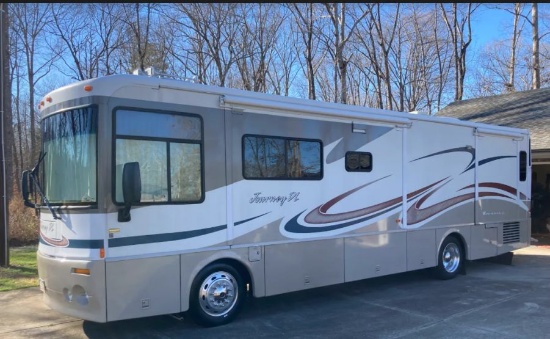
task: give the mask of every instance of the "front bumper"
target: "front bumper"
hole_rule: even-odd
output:
[[[105,276],[105,262],[102,260],[72,260],[47,256],[37,252],[37,260],[40,288],[43,292],[44,302],[51,308],[61,313],[78,318],[95,322],[106,322],[106,299]],[[86,274],[87,270],[89,270],[89,274]]]

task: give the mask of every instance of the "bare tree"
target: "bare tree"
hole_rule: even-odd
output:
[[[347,3],[324,3],[332,24],[333,32],[333,40],[331,40],[333,50],[332,54],[335,67],[334,78],[334,102],[346,103],[348,98],[347,89],[348,91],[347,78],[348,65],[350,56],[346,52],[346,46],[357,26],[371,11],[369,7],[362,9],[353,7],[348,11]],[[346,24],[347,17],[353,21],[350,25]],[[359,13],[355,16],[357,8]],[[328,48],[329,42],[326,43]]]
[[[11,112],[9,105],[11,96],[10,88],[11,88],[9,72],[9,45],[9,36],[8,32],[9,28],[9,11],[7,4],[2,3],[0,6],[0,19],[1,23],[0,30],[0,45],[1,49],[0,53],[0,79],[2,87],[2,93],[0,93],[0,108],[1,112],[0,137],[1,141],[0,158],[1,163],[0,170],[0,243],[0,266],[8,268],[10,260],[9,243],[8,201],[9,197],[7,183],[11,182],[7,176],[10,172],[7,165],[10,163],[5,160],[9,157],[10,147],[5,147],[5,140],[8,139],[6,124],[11,127],[11,119],[5,120]],[[5,150],[8,149],[8,154]]]
[[[117,67],[112,56],[122,44],[121,35],[121,18],[118,4],[103,3],[91,4],[53,4],[53,15],[52,34],[60,38],[57,46],[64,67],[59,67],[60,71],[75,80],[83,80],[105,75],[113,74]]]
[[[21,83],[22,77],[19,73],[21,68],[18,64],[18,54],[13,54],[16,56],[11,59],[12,64],[10,68],[10,87],[15,80],[15,94],[12,99],[13,103],[12,108],[14,108],[12,115],[15,113],[14,148],[13,156],[14,160],[16,182],[20,182],[20,177],[19,173],[21,173],[28,163],[29,157],[24,156],[29,154],[29,139],[27,135],[28,130],[26,121],[27,114],[23,113],[22,110],[29,111],[23,108],[27,105],[21,105]],[[11,51],[17,51],[16,48],[12,48]]]
[[[30,153],[32,159],[37,153],[37,148],[38,136],[36,132],[36,127],[37,121],[35,111],[35,88],[40,80],[47,75],[52,65],[55,55],[37,54],[40,47],[46,41],[45,28],[48,23],[51,11],[51,4],[45,3],[17,3],[12,5],[12,14],[13,24],[12,28],[18,37],[24,56],[29,93],[30,123],[30,138],[31,142]]]
[[[296,44],[295,35],[291,35],[289,38],[285,38],[289,35],[284,34],[284,38],[279,34],[273,47],[273,57],[268,67],[267,77],[268,81],[268,87],[272,89],[273,93],[280,95],[289,96],[291,88],[295,87],[295,82],[300,72],[298,62],[299,64],[299,56],[295,47]],[[291,20],[283,20],[283,25],[279,29],[280,32],[291,32],[294,24]],[[282,15],[285,18],[289,18],[288,11]],[[280,10],[284,12],[285,8],[281,6]]]
[[[117,55],[124,42],[122,24],[123,11],[119,3],[92,3],[90,8],[93,21],[93,31],[98,41],[98,46],[100,58],[100,63],[98,67],[99,74],[104,75],[109,75],[125,71],[120,68],[120,63],[117,59]]]
[[[126,70],[130,72],[136,69],[143,71],[148,67],[152,66],[163,74],[166,70],[166,54],[163,49],[162,42],[154,41],[155,33],[155,29],[163,29],[159,26],[158,13],[157,9],[161,5],[154,3],[123,3],[122,8],[123,14],[121,19],[124,24],[126,37],[128,38],[124,40],[125,46],[123,56],[120,60],[121,63],[127,63]]]
[[[434,23],[432,27],[432,35],[436,53],[437,67],[435,78],[435,89],[436,97],[433,109],[437,112],[443,107],[443,96],[445,91],[448,86],[452,61],[452,56],[455,48],[446,42],[450,40],[444,35],[445,30],[439,25],[444,25],[444,20],[440,20],[440,12],[435,3],[434,8]],[[448,30],[446,33],[449,34]]]
[[[523,6],[523,4],[519,3],[515,3],[513,15],[514,20],[513,21],[513,28],[511,48],[511,52],[509,70],[509,81],[506,85],[506,89],[510,92],[515,91],[515,85],[516,55],[517,47],[519,38],[521,34],[522,29],[519,25],[519,21]]]
[[[537,88],[543,85],[547,79],[544,73],[547,60],[542,52],[546,47],[541,41],[549,32],[540,34],[537,23],[539,14],[537,7],[533,13],[533,6],[529,7],[531,14],[523,13],[526,8],[525,4],[515,3],[512,8],[504,5],[492,7],[496,9],[503,10],[513,15],[513,22],[510,43],[503,41],[492,42],[483,52],[478,62],[480,71],[475,77],[479,95],[488,95],[500,93],[503,87],[506,91],[524,90]],[[525,22],[532,27],[530,42],[530,46],[521,38]],[[497,83],[501,88],[493,88]]]
[[[295,18],[296,27],[299,35],[300,35],[303,45],[301,46],[297,43],[298,48],[303,54],[305,66],[305,72],[304,70],[308,85],[308,98],[312,100],[316,100],[316,89],[315,82],[316,74],[319,64],[316,60],[317,51],[319,48],[319,30],[316,24],[318,21],[320,15],[315,3],[292,3],[291,11]]]
[[[411,68],[418,72],[415,81],[417,89],[411,92],[415,93],[417,97],[413,95],[409,98],[408,109],[410,111],[421,109],[427,111],[427,113],[432,114],[441,108],[442,97],[446,87],[451,60],[450,55],[452,53],[449,45],[444,43],[445,38],[440,37],[442,29],[437,8],[430,10],[428,6],[422,11],[418,11],[415,4],[412,10],[411,19],[415,34],[414,38],[416,51],[415,56],[415,64],[419,64]],[[423,107],[419,107],[419,100],[424,101]]]
[[[361,57],[357,59],[356,69],[362,74],[365,81],[364,86],[366,94],[367,92],[373,93],[376,99],[370,103],[372,107],[385,108],[384,93],[383,85],[384,73],[380,61],[378,46],[374,32],[374,22],[371,20],[365,20],[360,26],[356,35],[357,45],[361,47],[356,50]]]
[[[279,32],[284,20],[281,6],[277,4],[260,4],[252,6],[243,4],[240,5],[242,16],[244,20],[239,40],[239,44],[244,51],[244,55],[236,61],[243,88],[247,90],[259,92],[267,92],[267,84],[268,68],[272,61],[273,57],[273,51],[279,36]]]
[[[522,13],[523,7],[514,11],[514,17],[519,19],[519,16],[523,17],[527,23],[531,24],[532,32],[532,54],[531,58],[532,80],[531,89],[537,89],[541,87],[541,66],[540,55],[541,57],[540,46],[541,40],[550,33],[550,32],[546,32],[543,34],[539,34],[539,12],[537,3],[532,3],[531,8],[531,15],[530,17]],[[517,3],[516,7],[520,5]]]
[[[538,17],[538,5],[535,1],[532,5],[531,16],[532,14],[532,20],[531,22],[532,26],[533,56],[533,80],[532,89],[540,89],[540,63],[539,40],[539,33],[538,26],[539,28]]]
[[[2,130],[0,134],[2,135],[2,154],[3,168],[2,179],[3,179],[1,195],[4,203],[11,197],[13,188],[13,148],[14,142],[12,118],[12,95],[11,91],[12,81],[10,62],[12,58],[10,46],[10,33],[9,35],[11,5],[2,4],[0,13],[2,22],[1,33],[2,49],[0,52],[2,54],[0,58],[2,62],[0,66],[2,74],[2,103],[0,108],[2,111]],[[7,210],[2,209],[3,212],[7,213]],[[4,220],[9,220],[6,216]],[[7,204],[2,205],[7,207]]]
[[[238,38],[240,34],[239,30],[244,19],[237,9],[239,4],[233,3],[187,3],[183,4],[175,4],[175,9],[170,17],[170,22],[178,25],[183,37],[189,40],[191,53],[195,64],[198,81],[202,83],[225,86],[232,67],[243,54]],[[183,13],[183,21],[181,16]]]
[[[390,25],[389,31],[384,31],[383,23],[383,19],[381,12],[380,4],[373,4],[371,10],[369,11],[373,25],[377,35],[377,43],[380,49],[382,56],[382,67],[384,76],[383,81],[385,82],[387,97],[386,104],[388,109],[393,109],[393,103],[394,99],[392,93],[390,66],[390,51],[397,32],[397,26],[399,19],[399,12],[400,6],[397,4],[393,21]]]
[[[479,6],[479,4],[473,5],[472,3],[462,4],[466,7],[461,11],[457,3],[452,3],[450,12],[448,14],[444,4],[440,4],[442,14],[449,31],[451,39],[451,42],[454,48],[455,78],[455,100],[462,100],[464,92],[464,82],[467,70],[466,63],[467,50],[472,40],[472,36],[471,19],[474,12]]]
[[[480,53],[477,62],[478,66],[474,73],[475,75],[472,89],[476,96],[484,96],[501,94],[504,91],[511,91],[510,82],[510,63],[512,51],[507,43],[503,41],[496,41],[485,47]],[[514,80],[518,73],[517,67],[514,67]],[[519,55],[514,55],[514,60]]]

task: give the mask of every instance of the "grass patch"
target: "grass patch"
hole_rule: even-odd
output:
[[[22,247],[10,248],[10,263],[9,267],[0,267],[0,291],[6,291],[23,288],[38,286],[38,275],[36,257],[37,246],[26,246]]]

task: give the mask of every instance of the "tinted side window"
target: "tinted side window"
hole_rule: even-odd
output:
[[[311,179],[319,181],[322,177],[322,151],[321,142],[316,140],[291,139],[276,137],[252,136],[243,136],[243,176],[247,179],[279,179],[294,180],[298,179],[305,180]]]
[[[115,178],[115,200],[118,204],[123,202],[122,191],[122,169],[125,163],[137,161],[140,166],[142,190],[141,203],[196,203],[202,201],[203,197],[202,140],[202,122],[200,117],[186,114],[163,112],[155,112],[126,109],[115,110],[115,166],[114,170]]]
[[[519,171],[520,181],[525,181],[527,176],[527,153],[524,151],[520,151],[519,156]]]
[[[345,158],[345,165],[346,171],[351,172],[370,172],[372,169],[372,154],[367,152],[347,152]]]

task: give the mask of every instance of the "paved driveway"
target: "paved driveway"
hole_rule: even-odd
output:
[[[48,308],[42,303],[40,291],[36,288],[0,293],[0,337],[5,338],[138,338],[368,338],[550,338],[550,246],[533,246],[515,252],[512,266],[483,261],[470,262],[467,266],[467,274],[448,281],[434,280],[424,272],[412,272],[266,298],[248,300],[241,315],[231,324],[214,328],[202,328],[187,319],[179,320],[170,316],[162,316],[103,324],[92,323],[64,316]]]

